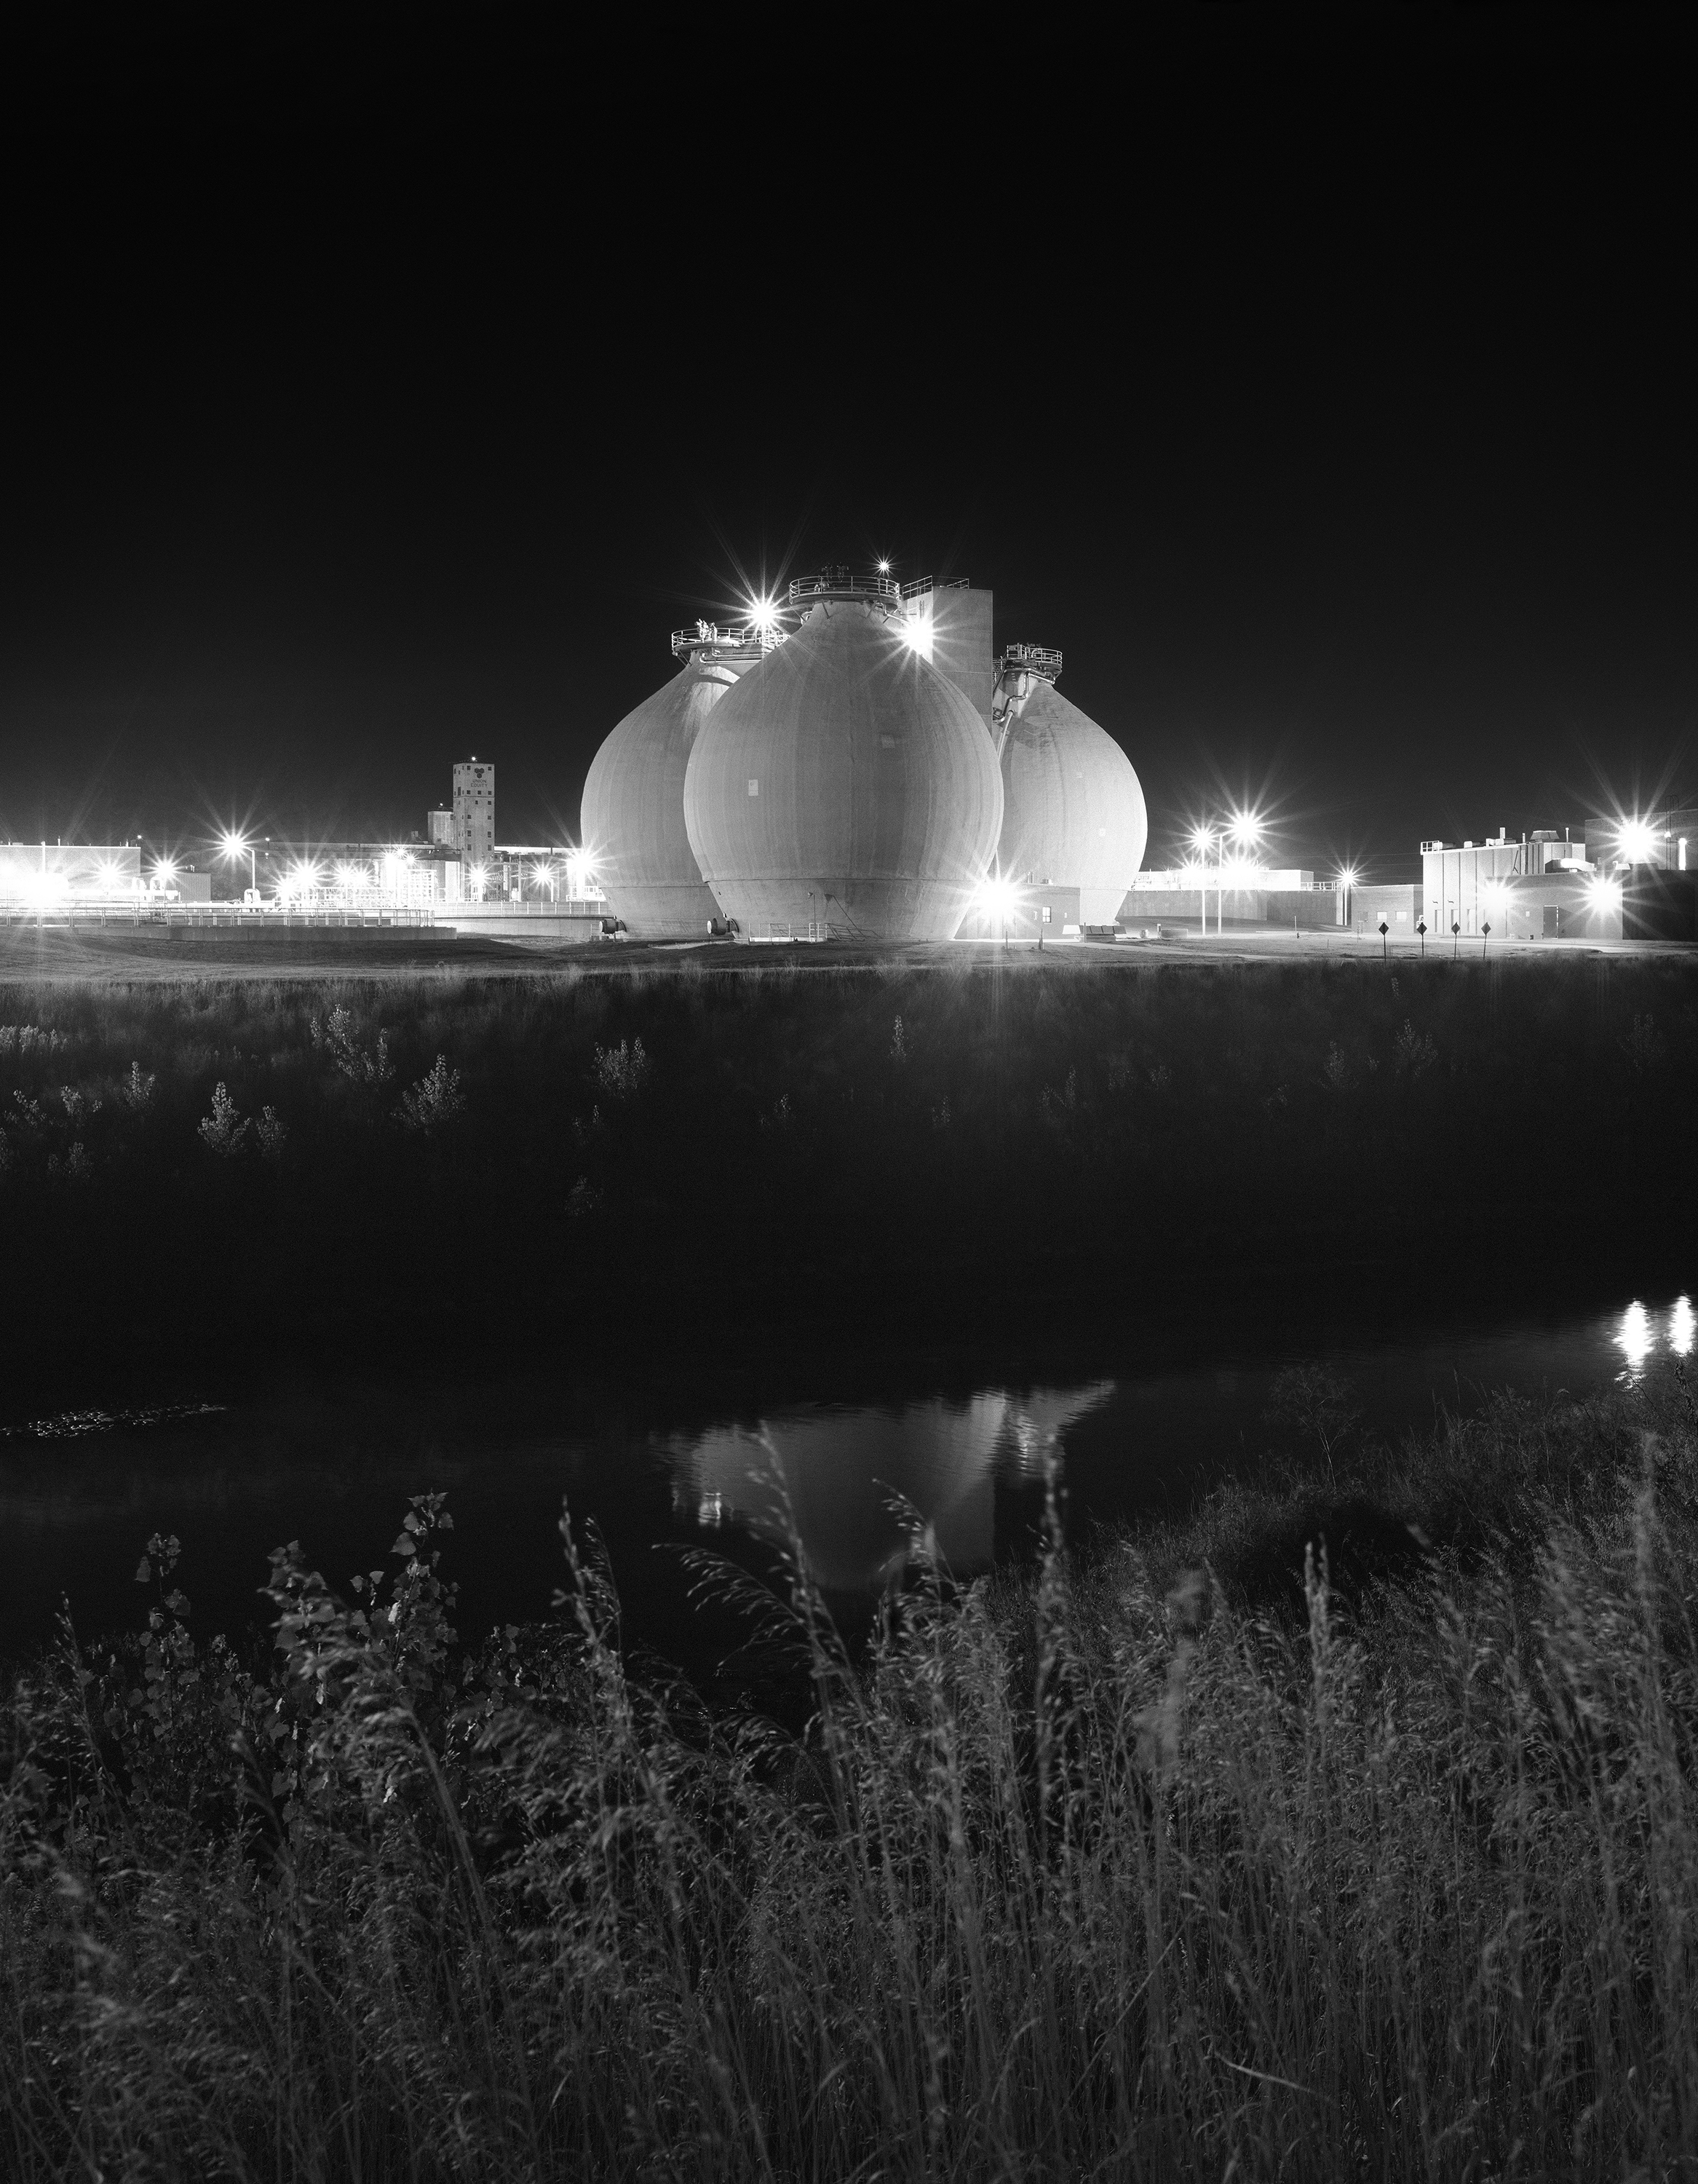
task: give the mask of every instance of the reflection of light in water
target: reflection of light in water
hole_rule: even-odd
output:
[[[1695,1315],[1690,1298],[1684,1295],[1677,1300],[1671,1312],[1668,1338],[1670,1349],[1678,1356],[1685,1357],[1692,1353],[1695,1340]]]
[[[776,1544],[786,1539],[785,1497],[814,1579],[829,1590],[855,1592],[877,1589],[900,1570],[910,1550],[908,1531],[892,1500],[905,1502],[933,1531],[942,1559],[960,1575],[988,1567],[993,1557],[994,1478],[999,1457],[1027,1476],[1041,1476],[1044,1456],[1066,1424],[1110,1390],[1111,1382],[1076,1390],[1039,1390],[1016,1402],[1000,1390],[986,1391],[960,1405],[935,1399],[893,1409],[804,1409],[763,1420],[759,1436],[735,1429],[719,1429],[671,1451],[680,1511],[694,1510],[702,1524],[739,1518]]]
[[[1615,1340],[1627,1358],[1628,1377],[1637,1376],[1654,1344],[1655,1337],[1650,1316],[1642,1304],[1635,1300],[1625,1311]]]
[[[1103,1380],[1077,1390],[1033,1390],[1009,1407],[1014,1449],[1014,1468],[1024,1483],[1040,1481],[1066,1429],[1113,1393],[1115,1383]]]

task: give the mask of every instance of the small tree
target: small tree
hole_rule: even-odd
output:
[[[251,1124],[246,1120],[239,1120],[239,1112],[225,1084],[220,1081],[214,1090],[211,1116],[202,1119],[198,1127],[200,1138],[209,1150],[222,1158],[231,1158],[241,1150]]]
[[[428,1074],[404,1092],[396,1112],[404,1128],[428,1134],[456,1117],[465,1109],[465,1100],[459,1089],[459,1072],[449,1068],[444,1055],[439,1054]]]

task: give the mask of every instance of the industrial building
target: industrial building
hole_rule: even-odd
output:
[[[453,780],[454,845],[463,863],[469,866],[487,866],[495,852],[494,770],[493,764],[477,762],[474,758],[454,765]]]
[[[139,844],[75,844],[42,842],[0,844],[0,914],[35,913],[59,907],[131,907],[140,902],[203,903],[211,900],[211,876],[187,862],[155,857],[145,861]]]
[[[1454,924],[1466,938],[1480,934],[1507,883],[1560,872],[1583,874],[1591,872],[1584,838],[1552,829],[1536,829],[1515,842],[1502,827],[1496,837],[1454,846],[1434,839],[1422,842],[1422,913],[1431,933],[1450,933]]]
[[[1110,736],[1055,691],[1061,655],[1030,646],[994,652],[993,593],[965,582],[910,584],[834,566],[790,585],[784,605],[726,635],[708,623],[673,636],[680,672],[614,727],[593,761],[583,799],[582,838],[612,908],[635,937],[676,938],[730,928],[749,939],[837,936],[890,940],[941,939],[984,928],[1014,904],[1016,921],[1112,922],[1143,858],[1148,822],[1135,771]]]

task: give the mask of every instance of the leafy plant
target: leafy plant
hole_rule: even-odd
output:
[[[1395,1072],[1398,1078],[1409,1077],[1411,1081],[1417,1081],[1438,1061],[1437,1049],[1429,1034],[1416,1034],[1410,1020],[1406,1019],[1394,1042],[1394,1059]]]
[[[459,1072],[449,1068],[444,1055],[439,1054],[428,1073],[403,1094],[396,1112],[405,1128],[427,1135],[456,1118],[465,1109],[465,1099],[459,1088]]]
[[[119,1086],[119,1097],[131,1112],[137,1114],[146,1112],[153,1104],[159,1079],[154,1072],[143,1072],[137,1061],[132,1060],[128,1075]]]
[[[354,1082],[379,1086],[392,1080],[395,1072],[389,1060],[386,1032],[380,1028],[375,1042],[369,1048],[359,1044],[355,1017],[344,1004],[337,1004],[323,1020],[315,1016],[309,1021],[309,1034],[314,1048],[324,1053],[340,1073]]]
[[[622,1039],[616,1049],[595,1046],[593,1070],[597,1084],[604,1095],[612,1100],[627,1101],[637,1098],[648,1086],[652,1072],[652,1063],[639,1034],[633,1042]]]
[[[199,1121],[197,1132],[207,1150],[221,1159],[231,1159],[242,1150],[251,1126],[249,1121],[239,1118],[239,1111],[225,1084],[221,1080],[214,1089],[210,1115]]]
[[[55,1152],[49,1155],[47,1165],[48,1177],[52,1180],[81,1184],[87,1181],[93,1176],[94,1165],[83,1143],[75,1140],[63,1156]]]

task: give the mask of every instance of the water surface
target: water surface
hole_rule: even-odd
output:
[[[1244,1329],[1131,1332],[1109,1371],[928,1388],[906,1367],[882,1401],[797,1401],[793,1374],[770,1407],[747,1382],[718,1407],[710,1391],[672,1418],[625,1392],[563,1388],[534,1369],[467,1383],[304,1373],[210,1408],[184,1402],[159,1412],[87,1412],[6,1422],[0,1453],[0,1656],[29,1652],[47,1635],[63,1596],[84,1632],[134,1624],[146,1607],[132,1574],[150,1532],[175,1532],[185,1544],[179,1574],[201,1631],[259,1627],[269,1549],[294,1538],[336,1586],[383,1562],[409,1492],[446,1490],[457,1521],[446,1570],[460,1581],[463,1632],[546,1614],[562,1571],[558,1524],[564,1496],[580,1524],[593,1518],[607,1542],[634,1640],[687,1662],[702,1641],[676,1550],[705,1542],[758,1566],[793,1524],[817,1580],[853,1615],[901,1566],[910,1524],[928,1523],[949,1565],[967,1575],[1028,1537],[1045,1465],[1059,1465],[1072,1524],[1173,1507],[1270,1440],[1264,1417],[1273,1377],[1289,1362],[1324,1357],[1350,1381],[1368,1430],[1391,1436],[1430,1424],[1440,1407],[1467,1412],[1505,1385],[1535,1398],[1589,1392],[1692,1356],[1695,1315],[1684,1292],[1496,1323],[1434,1324],[1351,1340],[1293,1325],[1271,1343]]]

